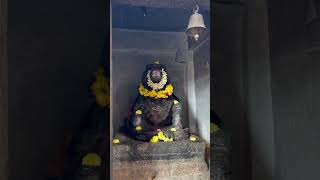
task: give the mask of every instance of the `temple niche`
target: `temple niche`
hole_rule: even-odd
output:
[[[208,33],[202,35],[197,43],[191,43],[185,32],[193,6],[188,9],[176,7],[154,7],[127,4],[123,1],[115,1],[112,5],[112,26],[111,95],[112,146],[112,180],[131,179],[209,179],[209,161],[210,125],[210,37]],[[202,13],[209,29],[209,12],[207,8]],[[159,14],[169,17],[160,17],[167,19],[167,23],[160,23]]]

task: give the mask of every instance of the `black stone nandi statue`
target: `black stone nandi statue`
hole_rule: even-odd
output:
[[[125,129],[130,136],[137,140],[156,142],[161,140],[164,141],[169,141],[178,140],[184,137],[182,122],[182,104],[173,92],[174,88],[170,81],[165,65],[156,62],[152,64],[147,65],[142,77],[142,81],[138,89],[139,93],[133,106],[130,112],[130,116],[126,120]]]

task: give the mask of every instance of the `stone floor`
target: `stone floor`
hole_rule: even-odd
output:
[[[112,173],[113,180],[176,180],[228,180],[231,172],[228,158],[229,154],[224,142],[224,136],[223,132],[219,132],[211,135],[211,140],[210,147],[206,147],[206,143],[200,140],[195,142],[190,141],[189,139],[180,141],[153,143],[123,140],[126,138],[122,137],[123,143],[113,145],[113,166]]]
[[[197,141],[193,142],[188,139],[185,140],[169,142],[147,143],[149,142],[130,142],[117,144],[113,146],[113,165],[112,174],[113,180],[150,180],[148,179],[161,180],[209,180],[209,169],[205,159],[205,143],[202,141]]]
[[[112,179],[115,180],[171,180],[169,179],[176,180],[197,179],[209,180],[209,173],[207,164],[204,161],[198,160],[185,159],[181,160],[175,159],[177,160],[156,160],[146,161],[124,162],[113,162],[113,172]]]

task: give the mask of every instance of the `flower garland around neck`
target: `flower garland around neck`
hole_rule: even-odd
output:
[[[173,88],[172,84],[168,84],[164,90],[157,91],[153,89],[154,90],[149,90],[145,88],[142,84],[140,84],[139,91],[140,95],[147,97],[152,97],[157,99],[160,98],[167,98],[173,94]]]
[[[154,83],[151,79],[150,75],[151,73],[150,69],[147,74],[147,85],[153,89],[156,90],[163,89],[163,88],[166,84],[168,80],[166,71],[163,69],[161,70],[162,76],[161,81],[158,83]]]

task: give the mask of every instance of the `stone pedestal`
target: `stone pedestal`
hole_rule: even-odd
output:
[[[113,146],[113,165],[112,174],[113,180],[146,180],[150,179],[163,180],[192,180],[190,179],[199,180],[209,180],[209,171],[208,166],[205,161],[205,143],[200,141],[192,142],[189,140],[183,140],[181,141],[150,143],[144,143],[138,142],[117,144]]]

